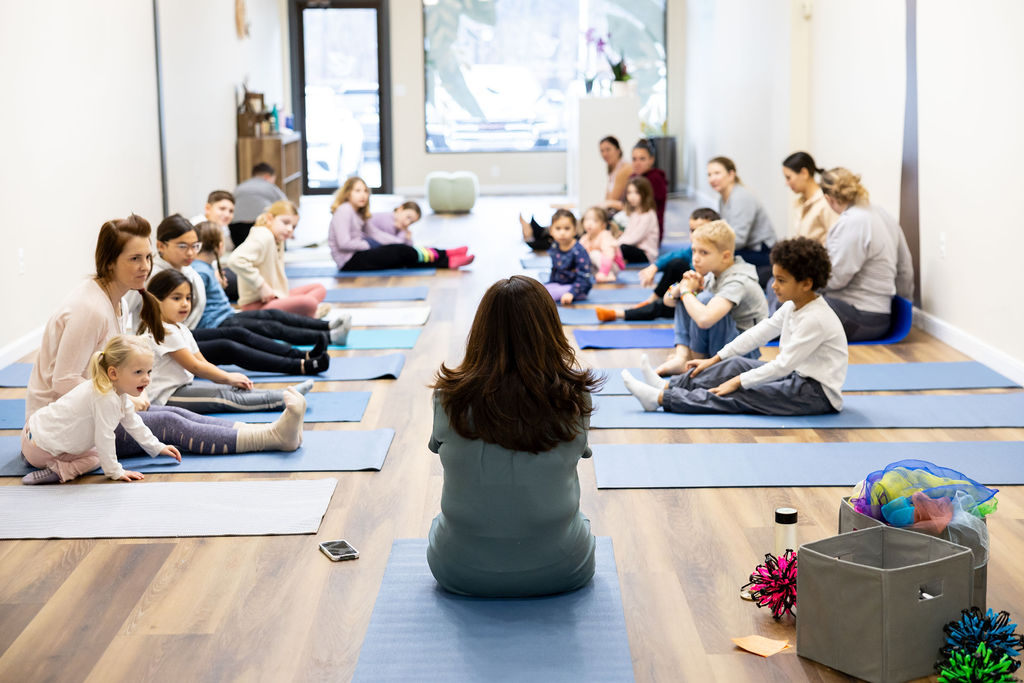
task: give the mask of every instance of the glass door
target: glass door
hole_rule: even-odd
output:
[[[332,193],[350,176],[359,175],[376,192],[390,192],[390,162],[385,132],[390,129],[387,102],[382,102],[381,93],[389,93],[386,48],[386,17],[385,0],[357,2],[296,2],[293,7],[292,51],[297,127],[303,134],[305,191],[308,195]]]

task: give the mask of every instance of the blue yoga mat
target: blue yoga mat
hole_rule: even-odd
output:
[[[652,291],[638,287],[599,288],[595,286],[580,303],[601,304],[638,304],[646,300]]]
[[[254,383],[268,383],[279,382],[296,383],[311,379],[318,381],[342,381],[398,378],[406,360],[404,354],[388,354],[388,355],[368,357],[333,357],[327,371],[317,375],[284,375],[267,372],[249,370],[231,365],[221,367],[228,372],[240,372],[247,375]],[[0,370],[0,387],[26,387],[31,372],[32,363],[16,363]],[[196,379],[196,383],[206,380]]]
[[[547,597],[523,599],[484,599],[456,595],[440,590],[429,571],[425,556],[428,541],[421,539],[399,539],[394,542],[352,681],[437,681],[475,683],[482,681],[633,681],[632,664],[611,538],[597,538],[596,571],[593,582],[575,592]]]
[[[126,469],[150,473],[256,472],[352,471],[371,470],[379,471],[382,467],[395,433],[392,428],[366,431],[303,431],[303,445],[294,452],[264,452],[227,455],[200,455],[185,453],[180,464],[168,457],[149,458],[144,456],[119,459]],[[0,476],[22,476],[32,470],[20,455],[20,436],[0,437]]]
[[[594,402],[596,410],[591,421],[591,429],[630,428],[663,428],[667,429],[690,428],[808,429],[909,428],[955,428],[1024,427],[1024,392],[997,394],[848,396],[844,398],[844,409],[839,413],[805,416],[728,415],[718,414],[674,414],[661,411],[645,412],[633,396],[596,396]]]
[[[285,272],[287,277],[299,279],[304,278],[322,278],[326,277],[343,278],[370,277],[379,277],[432,276],[436,274],[436,268],[392,269],[388,269],[361,271],[339,271],[335,265],[296,265],[286,265]]]
[[[421,331],[417,328],[370,328],[368,329],[354,329],[349,332],[346,345],[330,345],[330,349],[348,350],[413,349]],[[313,347],[310,345],[299,345],[295,348],[308,350]]]
[[[903,459],[925,460],[957,470],[982,483],[990,485],[1024,485],[1024,442],[944,442],[910,443],[876,442],[832,443],[638,444],[592,446],[597,488],[695,488],[718,487],[842,486],[853,486],[871,472]]]
[[[874,364],[850,364],[843,391],[906,391],[996,388],[1017,388],[1016,383],[982,364],[974,361],[956,362],[904,363]],[[606,383],[599,393],[606,395],[624,395],[628,394],[621,377],[621,368],[609,368],[600,372],[606,373]],[[642,376],[638,367],[629,371],[638,379]]]
[[[357,422],[361,420],[370,397],[370,392],[341,391],[315,392],[306,395],[307,406],[304,422]],[[24,425],[25,399],[1,399],[0,404],[0,429],[22,429]],[[235,413],[215,413],[210,415],[234,421],[257,423],[273,422],[281,414],[280,410],[270,411]]]
[[[325,298],[325,302],[332,303],[342,303],[388,301],[413,300],[427,299],[428,286],[414,286],[412,287],[347,287],[328,289]]]
[[[582,349],[643,348],[672,348],[674,344],[674,331],[670,328],[641,328],[633,329],[573,330],[578,345]]]
[[[563,325],[630,325],[655,326],[672,324],[672,319],[662,318],[648,321],[640,320],[633,321],[623,320],[618,320],[601,323],[597,318],[595,309],[578,307],[559,307],[558,310],[560,319]]]

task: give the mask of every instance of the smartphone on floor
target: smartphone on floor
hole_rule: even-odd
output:
[[[359,557],[358,550],[345,540],[323,541],[319,546],[321,551],[329,558],[333,561],[353,560]]]

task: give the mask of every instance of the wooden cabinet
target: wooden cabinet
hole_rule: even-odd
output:
[[[254,165],[261,162],[269,163],[276,170],[276,184],[283,190],[290,200],[298,204],[303,190],[302,163],[302,137],[296,132],[282,132],[282,133],[258,137],[243,137],[238,139],[238,181],[241,182],[251,177],[251,172]]]

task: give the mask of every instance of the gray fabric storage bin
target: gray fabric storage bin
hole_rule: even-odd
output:
[[[840,502],[838,532],[842,534],[852,531],[886,525],[880,521],[856,511],[850,501],[850,497],[843,497]],[[987,562],[974,570],[972,604],[985,612],[987,599]],[[948,531],[944,531],[939,537],[946,541],[951,541]],[[912,529],[905,529],[917,533],[925,533]]]
[[[874,683],[896,683],[930,675],[945,637],[942,626],[957,619],[971,601],[973,571],[971,550],[934,537],[883,525],[877,527],[843,534],[800,546],[797,582],[797,654]]]

